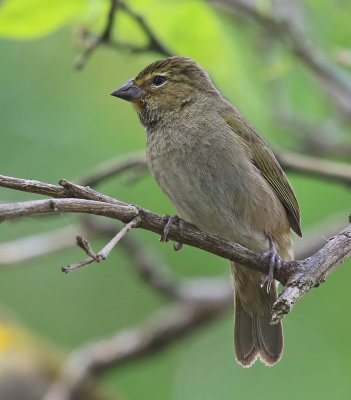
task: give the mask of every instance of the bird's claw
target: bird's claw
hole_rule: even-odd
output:
[[[270,249],[262,255],[265,257],[269,257],[270,259],[270,265],[268,274],[264,277],[261,283],[261,287],[262,289],[267,282],[267,288],[266,286],[267,293],[269,293],[271,288],[272,283],[274,279],[273,277],[274,275],[274,271],[275,267],[279,272],[279,270],[281,266],[281,258],[277,251],[271,235],[269,235],[268,240],[269,238]]]
[[[167,214],[165,214],[162,218],[162,220],[166,222],[163,232],[160,238],[160,241],[164,243],[168,241],[168,235],[171,227],[173,223],[178,223],[181,233],[182,235],[182,232],[184,224],[184,220],[176,215],[175,216],[171,216]],[[174,250],[177,251],[181,250],[183,246],[183,244],[177,241],[174,245]]]
[[[182,249],[183,245],[183,243],[179,242],[175,242],[173,248],[174,246],[174,250],[176,251],[180,251]]]

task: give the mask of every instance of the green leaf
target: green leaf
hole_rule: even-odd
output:
[[[91,2],[87,0],[6,0],[0,7],[0,36],[10,37],[20,39],[33,39],[47,34],[52,32],[81,14],[88,10]]]

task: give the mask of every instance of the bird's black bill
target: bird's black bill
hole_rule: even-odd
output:
[[[110,94],[113,96],[118,97],[127,101],[131,101],[136,100],[142,96],[143,92],[134,82],[136,81],[133,78],[126,83]]]

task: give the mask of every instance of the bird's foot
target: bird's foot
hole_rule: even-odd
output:
[[[264,276],[264,277],[261,283],[261,287],[262,289],[267,282],[267,286],[266,289],[268,294],[270,291],[271,286],[274,279],[273,277],[275,267],[279,272],[279,270],[281,266],[281,258],[277,251],[271,235],[269,235],[268,238],[270,247],[271,248],[262,255],[265,257],[269,257],[270,259],[270,265],[268,275]]]
[[[171,227],[173,223],[177,223],[179,226],[182,235],[182,232],[184,224],[184,220],[176,215],[175,216],[171,216],[167,214],[165,214],[162,218],[166,223],[164,228],[163,233],[160,238],[160,239],[163,243],[168,241],[167,237],[169,233]],[[184,245],[180,242],[176,242],[174,245],[174,250],[177,251],[181,250],[182,246]]]

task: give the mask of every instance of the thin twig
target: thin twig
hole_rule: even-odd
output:
[[[136,13],[128,6],[126,2],[121,1],[120,6],[125,12],[137,22],[147,37],[149,41],[148,45],[144,47],[143,51],[147,52],[151,51],[159,53],[167,57],[174,54],[170,53],[160,41],[142,16]]]
[[[119,0],[110,0],[110,8],[109,8],[106,20],[106,24],[101,34],[97,37],[93,37],[89,34],[89,40],[85,47],[84,51],[77,59],[74,64],[75,68],[80,69],[84,66],[92,54],[101,44],[105,44],[111,41],[112,30],[114,25],[115,14],[119,6]]]
[[[62,268],[62,271],[66,273],[73,271],[90,264],[94,262],[98,263],[106,259],[112,250],[117,244],[131,229],[136,227],[140,224],[141,220],[139,216],[137,216],[126,224],[99,252],[95,254],[92,250],[88,241],[80,236],[77,237],[77,242],[80,247],[88,254],[90,258],[82,261]]]
[[[94,258],[90,257],[89,258],[84,260],[61,268],[62,272],[67,273],[72,271],[77,270],[83,267],[91,264],[97,261]]]
[[[151,28],[146,22],[142,16],[134,12],[126,3],[121,0],[110,0],[110,7],[107,14],[105,27],[99,37],[88,32],[83,32],[83,42],[85,48],[83,52],[77,59],[74,64],[75,68],[79,69],[83,68],[94,51],[101,45],[108,45],[116,48],[119,50],[127,50],[134,53],[147,52],[156,52],[165,56],[170,56],[172,55],[161,42]],[[143,46],[137,46],[130,43],[120,43],[113,40],[112,33],[116,14],[120,9],[128,15],[137,23],[146,36],[148,41],[147,45]]]
[[[92,249],[88,240],[83,238],[80,234],[76,238],[76,242],[78,246],[84,250],[87,254],[89,256],[97,262],[100,262],[100,260],[97,256]]]

